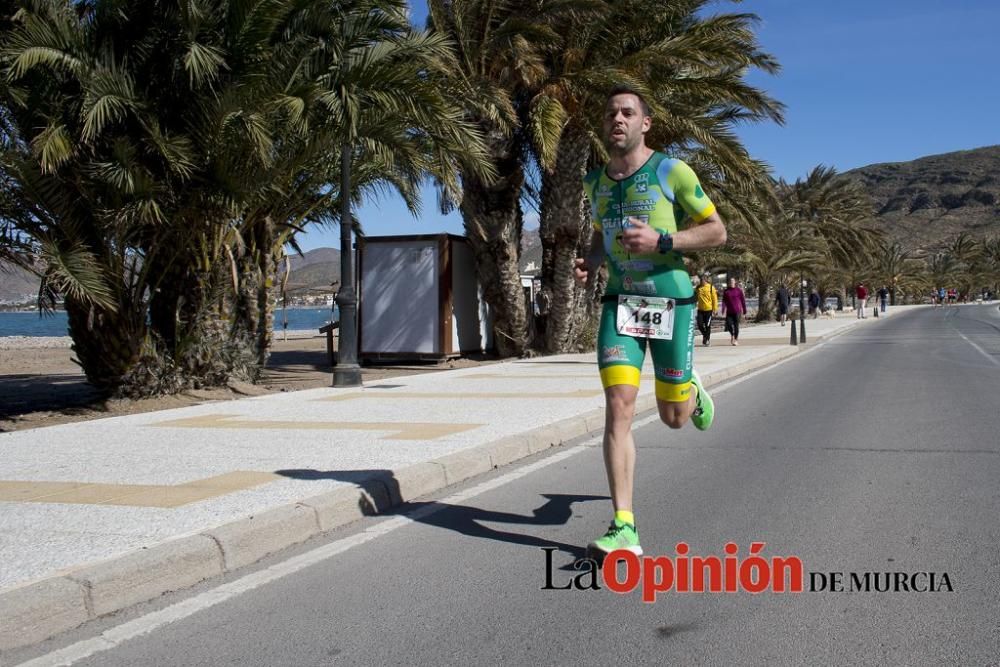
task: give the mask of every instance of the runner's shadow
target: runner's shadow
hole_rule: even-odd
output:
[[[360,510],[367,515],[404,515],[415,521],[440,528],[454,531],[469,537],[494,540],[510,544],[542,548],[554,547],[567,554],[575,561],[585,556],[585,547],[550,540],[532,535],[495,529],[482,524],[497,523],[527,526],[550,526],[566,524],[572,516],[572,507],[574,503],[596,500],[608,500],[608,496],[556,494],[541,494],[547,501],[533,510],[530,516],[463,505],[455,505],[432,501],[412,501],[392,506],[391,499],[400,499],[400,488],[391,470],[320,471],[308,469],[275,470],[276,474],[299,480],[335,480],[355,484],[365,491],[359,501]],[[571,564],[560,569],[573,569]]]

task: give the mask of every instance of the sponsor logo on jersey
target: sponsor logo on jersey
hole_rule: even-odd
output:
[[[661,375],[668,377],[672,377],[676,378],[683,377],[684,371],[680,369],[666,368],[659,368]]]
[[[651,280],[637,281],[631,280],[631,278],[627,276],[630,283],[626,289],[626,291],[632,294],[650,296],[656,296],[656,287],[655,282]]]
[[[601,358],[602,362],[628,361],[628,357],[623,345],[617,345],[613,346],[603,346],[602,349]]]

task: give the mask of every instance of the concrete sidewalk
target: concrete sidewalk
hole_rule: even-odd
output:
[[[32,644],[92,619],[246,565],[313,536],[603,428],[604,404],[594,353],[512,361],[489,366],[398,378],[356,389],[324,388],[0,434],[0,650]],[[696,346],[695,365],[707,386],[774,363],[803,349],[789,345],[789,327],[770,324],[744,328],[738,348],[728,345],[728,334],[718,334],[710,347]],[[846,311],[833,319],[807,320],[809,346],[855,326],[876,326],[881,319],[858,320]],[[638,411],[655,408],[651,367],[646,359]],[[894,307],[893,317],[915,307]]]

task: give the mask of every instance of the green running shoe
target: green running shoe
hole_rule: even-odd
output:
[[[617,549],[625,549],[640,557],[643,552],[639,542],[637,528],[633,525],[614,519],[604,535],[588,545],[588,551],[595,551],[605,555]]]
[[[714,403],[709,393],[705,390],[699,377],[696,371],[692,371],[692,382],[697,388],[696,409],[692,412],[691,419],[693,424],[699,430],[705,431],[712,425],[714,418]]]

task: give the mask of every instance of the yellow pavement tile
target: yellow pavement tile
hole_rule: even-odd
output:
[[[215,497],[261,485],[284,477],[271,472],[248,471],[235,471],[221,475],[177,485],[138,485],[72,482],[18,481],[0,481],[0,501],[78,504],[94,504],[170,508]]]
[[[237,415],[212,414],[204,416],[171,420],[149,424],[157,427],[206,428],[269,430],[352,430],[385,431],[393,433],[383,438],[395,440],[418,440],[433,439],[476,429],[484,424],[476,424],[381,422],[302,421],[266,420],[252,420],[244,419]]]

